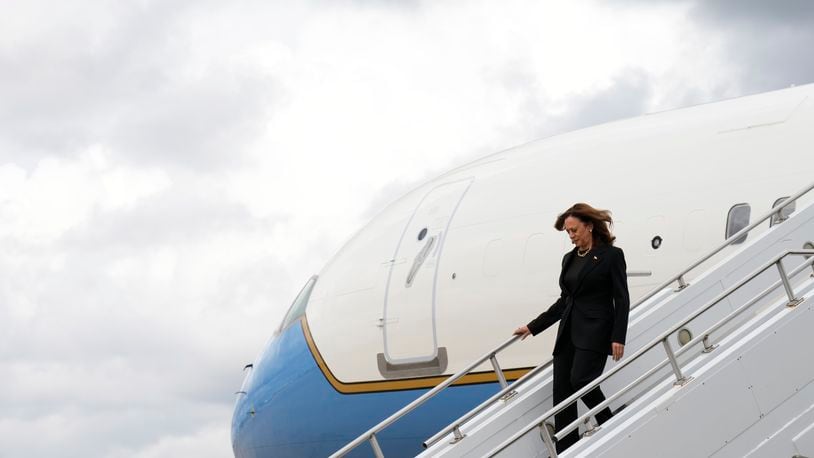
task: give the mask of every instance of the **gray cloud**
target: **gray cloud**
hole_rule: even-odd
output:
[[[192,437],[198,439],[199,447],[187,447],[189,453],[182,455],[167,453],[158,456],[195,456],[218,457],[228,453],[228,447],[222,447],[219,443],[228,442],[228,434],[221,431],[213,434],[212,425],[229,412],[222,405],[186,404],[178,403],[173,410],[162,407],[146,408],[133,406],[91,411],[78,404],[68,408],[43,412],[41,418],[29,419],[16,418],[12,421],[0,421],[0,434],[9,439],[4,441],[4,456],[27,456],[106,457],[137,456],[139,450],[144,449],[146,444],[155,444],[175,438]],[[215,437],[217,442],[196,436],[202,430]],[[199,419],[195,424],[188,421],[190,415]],[[43,440],[42,431],[49,431],[47,440]]]
[[[533,139],[542,138],[620,119],[636,116],[646,112],[653,93],[653,83],[643,71],[629,69],[614,77],[607,88],[570,96],[558,114],[552,115],[552,108],[559,103],[533,89],[538,85],[537,78],[533,71],[520,63],[516,66],[509,67],[492,76],[496,83],[500,84],[510,96],[523,101],[519,107],[523,114],[519,118],[523,124],[518,126],[513,126],[514,131],[507,134],[516,137],[518,131],[522,131],[525,139]],[[481,155],[495,151],[483,151]]]
[[[744,92],[751,93],[783,88],[793,84],[804,84],[814,81],[814,62],[810,57],[810,51],[814,45],[814,3],[803,0],[787,0],[776,2],[765,2],[757,0],[739,2],[712,1],[695,3],[691,11],[691,18],[704,25],[707,30],[715,31],[723,37],[727,49],[726,56],[738,69],[738,74],[733,79],[742,86]]]
[[[776,1],[748,0],[740,1],[718,0],[678,0],[648,1],[632,0],[621,4],[631,8],[644,8],[667,4],[683,4],[688,6],[688,19],[698,26],[698,30],[708,36],[711,46],[720,38],[725,49],[721,54],[726,59],[720,64],[731,65],[737,69],[737,73],[731,76],[730,85],[735,88],[734,93],[740,95],[763,92],[814,82],[814,61],[809,56],[814,43],[814,3],[807,0],[784,0]],[[715,68],[700,68],[699,72],[711,74],[721,70]],[[722,91],[709,98],[714,100],[725,94],[732,95],[734,91]]]
[[[755,24],[774,24],[780,26],[802,26],[809,27],[814,16],[814,3],[807,0],[782,0],[769,2],[758,0],[739,0],[735,2],[724,0],[703,1],[697,0],[694,5],[694,13],[698,16],[718,23],[739,22],[745,22]]]
[[[206,186],[206,182],[180,178],[169,189],[124,208],[94,212],[90,218],[45,247],[11,239],[4,240],[5,257],[0,258],[0,296],[5,304],[17,304],[17,308],[0,307],[0,368],[6,389],[0,392],[0,435],[10,456],[52,456],[56,450],[69,450],[72,456],[132,456],[156,441],[195,437],[203,426],[211,436],[213,424],[227,431],[234,391],[240,386],[242,364],[251,360],[263,341],[279,323],[280,311],[288,307],[273,298],[290,298],[302,279],[292,277],[289,268],[260,246],[263,238],[284,220],[256,219]],[[62,431],[32,445],[24,429],[40,430],[58,428]],[[219,238],[243,239],[246,243],[233,249],[247,252],[236,259],[227,252]],[[156,259],[161,262],[164,251],[170,253],[171,271],[155,278]],[[267,335],[259,336],[244,331],[245,322],[266,322]],[[228,450],[228,435],[218,434],[221,451]],[[188,451],[195,447],[176,445]]]
[[[4,127],[4,135],[0,136],[0,159],[32,166],[38,158],[56,155],[71,155],[91,145],[104,144],[114,151],[120,160],[140,164],[182,165],[186,169],[221,167],[243,163],[247,145],[263,128],[273,102],[278,96],[279,83],[270,75],[263,75],[250,68],[237,68],[230,65],[228,54],[207,56],[208,62],[195,62],[196,51],[179,31],[185,29],[187,17],[197,13],[187,1],[148,7],[96,5],[101,11],[94,11],[90,4],[87,22],[74,18],[11,49],[0,50],[0,72],[4,83],[0,89],[0,122]]]
[[[199,181],[180,179],[169,188],[161,193],[144,198],[135,206],[109,210],[98,209],[87,223],[63,235],[64,242],[77,248],[86,249],[101,245],[111,247],[119,246],[128,249],[140,247],[193,243],[204,239],[212,234],[233,232],[246,233],[271,233],[277,224],[284,224],[290,216],[280,215],[260,219],[251,215],[244,205],[226,199],[218,189],[209,189],[207,180]]]
[[[546,136],[592,126],[612,121],[636,116],[646,112],[649,100],[652,95],[652,87],[646,76],[638,72],[631,71],[615,78],[611,86],[606,89],[590,95],[573,97],[570,101],[568,110],[562,115],[554,118],[539,127],[540,136]]]

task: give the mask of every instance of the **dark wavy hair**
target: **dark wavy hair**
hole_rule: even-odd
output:
[[[554,226],[556,230],[563,231],[565,219],[569,217],[575,217],[584,223],[593,225],[592,235],[595,242],[598,241],[612,246],[616,238],[610,231],[609,226],[613,227],[613,222],[610,211],[597,209],[585,203],[576,203],[557,217]]]

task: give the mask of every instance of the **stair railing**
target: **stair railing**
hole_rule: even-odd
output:
[[[539,428],[541,435],[551,457],[557,458],[554,441],[561,439],[584,423],[591,434],[600,428],[591,423],[590,418],[613,402],[639,385],[666,366],[670,365],[676,379],[674,385],[681,387],[693,379],[683,374],[678,358],[699,343],[703,344],[705,353],[715,349],[709,342],[710,335],[731,321],[753,305],[776,290],[782,285],[788,298],[787,307],[795,307],[804,300],[796,297],[790,279],[814,265],[814,249],[804,250],[786,250],[734,285],[724,291],[700,308],[640,349],[628,358],[540,416],[489,452],[488,457],[495,455],[535,428]],[[544,423],[609,378],[637,360],[643,355],[659,345],[662,345],[667,357],[630,383],[592,408],[587,412],[552,436]],[[733,293],[773,266],[777,269],[780,279],[745,304],[736,309],[678,349],[673,350],[668,338],[696,318],[728,297]],[[782,263],[783,259],[791,255],[807,257],[805,261],[797,267],[788,275]]]
[[[465,414],[454,422],[438,432],[422,444],[424,448],[429,448],[449,434],[453,433],[453,439],[451,443],[456,443],[464,438],[466,434],[462,433],[460,428],[470,420],[485,410],[499,400],[508,401],[517,394],[516,389],[535,376],[551,366],[551,360],[546,363],[539,365],[511,384],[483,402],[478,406]]]
[[[431,398],[444,389],[466,375],[485,362],[490,361],[503,391],[508,392],[509,385],[497,359],[497,355],[518,340],[520,336],[515,335],[490,351],[463,369],[395,413],[361,435],[341,449],[330,456],[334,458],[343,456],[365,442],[369,442],[377,458],[382,458],[384,455],[378,442],[376,435],[400,418],[426,402]],[[460,434],[459,429],[455,435]]]

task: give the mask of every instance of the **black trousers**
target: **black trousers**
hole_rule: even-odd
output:
[[[566,346],[553,358],[553,401],[555,405],[563,401],[601,375],[607,360],[607,354],[575,348],[571,340],[569,332],[565,340]],[[555,416],[555,427],[557,431],[567,426],[578,418],[578,411],[576,401]],[[580,398],[588,408],[592,408],[606,399],[600,388],[598,386]],[[580,439],[578,428],[556,443],[556,447],[558,454],[562,452]],[[602,424],[613,416],[609,408],[605,408],[595,415],[597,423]]]

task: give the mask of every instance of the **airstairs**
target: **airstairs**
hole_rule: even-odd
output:
[[[503,389],[426,441],[423,456],[458,456],[556,457],[555,440],[578,428],[583,439],[559,456],[814,456],[814,294],[814,204],[809,204],[813,183],[779,205],[634,304],[631,311],[625,358],[619,362],[608,361],[605,374],[562,403],[552,407],[552,365],[543,364],[509,385],[498,363],[499,353],[519,339],[512,337],[332,455],[339,457],[368,441],[377,457],[384,456],[375,435],[483,363],[490,361]],[[599,384],[608,400],[589,411],[579,402],[580,418],[555,435],[553,425],[554,414]],[[593,414],[609,405],[616,415],[600,427],[594,424]],[[799,200],[795,214],[766,230],[764,226],[781,221],[785,207]],[[744,244],[735,245],[746,234],[751,235]]]

